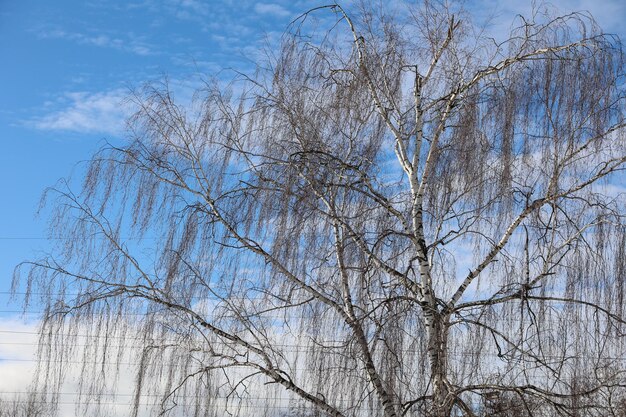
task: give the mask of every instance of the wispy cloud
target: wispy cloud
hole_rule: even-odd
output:
[[[177,5],[177,11],[182,14],[185,13],[189,14],[189,16],[205,16],[209,14],[211,9],[208,4],[195,0],[181,0]]]
[[[0,328],[5,332],[13,332],[10,337],[12,344],[4,344],[0,345],[0,368],[3,376],[0,380],[0,392],[9,392],[18,391],[22,388],[27,388],[31,382],[31,378],[34,371],[34,363],[29,362],[33,357],[35,353],[35,347],[27,345],[27,343],[32,343],[33,339],[29,333],[36,331],[36,326],[31,323],[25,323],[15,318],[0,317]],[[15,359],[11,361],[7,358]]]
[[[83,45],[88,45],[105,48],[109,48],[132,53],[138,55],[145,56],[154,54],[153,48],[149,45],[131,34],[124,38],[117,36],[113,36],[105,34],[90,35],[74,32],[70,32],[60,29],[41,31],[38,36],[43,39],[61,39],[73,41]]]
[[[261,14],[270,15],[278,17],[285,17],[291,14],[287,9],[280,5],[275,3],[257,3],[254,7],[255,12]]]
[[[40,322],[32,318],[26,321],[11,316],[0,316],[0,330],[6,335],[10,335],[0,347],[0,400],[9,401],[17,401],[25,399],[25,394],[33,389],[34,375],[36,374],[38,333],[40,329]],[[74,357],[68,361],[64,368],[65,382],[59,390],[62,394],[60,399],[58,415],[63,416],[73,416],[78,414],[74,405],[84,400],[77,394],[80,390],[78,382],[81,363],[84,359],[82,350],[88,338],[80,337],[78,349]],[[104,414],[113,417],[124,417],[129,415],[132,408],[131,400],[133,396],[134,370],[128,369],[122,369],[114,385],[120,395],[117,399],[110,395],[105,395]],[[148,410],[140,410],[138,417],[147,417],[151,415]],[[135,359],[128,355],[122,361],[127,363]]]
[[[603,30],[610,32],[615,32],[623,34],[624,30],[623,23],[626,16],[626,3],[622,0],[606,0],[602,1],[592,0],[555,0],[553,3],[558,9],[565,12],[570,11],[588,11],[597,21]]]
[[[124,129],[125,121],[131,112],[130,106],[124,104],[127,91],[120,89],[98,93],[80,92],[65,93],[58,103],[54,103],[55,107],[62,107],[62,109],[53,111],[41,117],[29,120],[27,124],[40,130],[61,131],[67,131],[81,133],[119,134]]]
[[[574,12],[590,13],[599,25],[602,30],[624,36],[623,23],[626,12],[626,3],[622,0],[607,0],[603,1],[591,0],[555,0],[548,3],[539,2],[539,10],[548,12],[554,15],[563,15]],[[477,19],[477,23],[488,23],[488,33],[500,41],[507,38],[516,15],[528,17],[532,16],[534,2],[520,2],[516,0],[477,0],[467,4],[468,11]],[[516,21],[514,25],[518,25],[522,22]]]

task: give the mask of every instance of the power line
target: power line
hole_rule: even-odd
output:
[[[298,345],[268,343],[267,347],[258,347],[270,349],[274,348],[289,349],[295,352],[309,352],[313,349],[314,345],[308,347],[302,344]],[[0,345],[27,346],[37,347],[40,346],[57,346],[53,343],[21,342],[0,342]],[[146,346],[118,345],[106,345],[106,349],[113,348],[121,348],[130,350],[135,349],[142,349]],[[161,342],[164,347],[172,345],[177,342],[179,347],[188,346],[184,341],[165,341]],[[339,351],[343,347],[335,346],[320,346],[321,343],[315,346],[322,349]],[[421,351],[408,349],[398,350],[398,351],[404,353],[421,353]],[[72,343],[71,347],[93,347],[93,344],[76,344]],[[151,345],[151,347],[158,348],[158,345]],[[203,341],[199,340],[197,342],[203,343]],[[195,344],[191,343],[196,347],[198,343]],[[239,347],[238,345],[231,345]]]
[[[24,236],[25,237],[13,236],[0,236],[0,240],[52,240],[50,241],[59,240],[86,241],[89,240],[110,240],[110,238],[104,236],[100,237],[86,237],[82,238],[76,237],[64,237],[60,236],[50,237]],[[123,240],[125,241],[134,240],[138,241],[143,240],[155,240],[166,241],[168,238],[160,237],[120,237],[115,240]]]
[[[262,299],[277,300],[290,301],[295,303],[299,300],[286,300],[277,295],[266,294],[265,298],[261,296],[251,297],[242,297],[240,296],[234,297],[230,295],[219,296],[217,295],[208,294],[204,295],[200,295],[189,297],[191,299],[203,299],[231,301],[236,301],[255,300]],[[43,295],[48,297],[71,296],[80,296],[91,295],[96,296],[102,294],[96,293],[91,294],[85,293],[53,293],[29,291],[30,292],[18,291],[0,291],[0,295]],[[116,283],[111,285],[117,285]]]
[[[198,314],[202,315],[204,319],[213,320],[250,320],[261,319],[278,320],[301,319],[310,319],[315,318],[313,314],[305,316],[299,315],[289,315],[287,312],[284,316],[270,315],[266,315],[262,313],[254,314],[255,315],[250,314],[246,315],[242,313],[242,317],[230,316],[210,316],[201,312],[195,311]],[[18,314],[33,315],[56,314],[64,314],[67,312],[51,312],[47,313],[42,311],[5,310],[4,310],[0,310],[0,314]],[[177,312],[186,313],[186,312],[174,309],[169,310],[164,310],[152,312],[145,312],[141,313],[137,312],[124,312],[123,316],[152,316],[167,313]]]
[[[241,408],[258,410],[259,408],[278,409],[284,409],[289,410],[293,409],[294,405],[280,405],[264,404],[260,405],[248,404],[243,404],[239,403],[235,404],[210,404],[176,403],[175,406],[180,407],[193,407],[197,406],[229,409],[237,409]],[[27,404],[31,403],[46,404],[50,401],[42,400],[15,400],[7,399],[9,400],[0,399],[0,402],[16,404]],[[135,403],[126,403],[108,402],[95,401],[91,402],[98,405],[128,407],[134,407]],[[51,403],[55,405],[90,405],[89,403],[74,401],[56,401]],[[150,407],[166,405],[168,403],[140,403],[137,404],[141,407]],[[361,407],[349,407],[350,410],[370,411],[379,409],[369,407],[365,408]],[[298,401],[304,404],[304,399]]]
[[[50,392],[40,393],[24,391],[0,391],[0,395],[16,395],[53,396],[74,396],[78,397],[85,396],[90,398],[99,397],[135,397],[137,394],[88,392],[81,393],[79,392]],[[291,398],[274,396],[270,397],[265,397],[233,396],[232,398],[218,397],[212,399],[225,402],[222,406],[226,406],[227,403],[234,407],[238,407],[239,405],[233,405],[232,401],[253,401],[274,402],[292,402],[296,400],[305,403],[304,399],[296,397]],[[174,401],[179,398],[196,399],[206,399],[205,395],[176,394],[169,397]],[[167,395],[161,394],[146,394],[142,393],[141,398],[162,398]],[[337,398],[332,401],[334,403],[350,403],[359,402],[349,399]],[[30,402],[28,398],[23,400],[12,400],[15,402]],[[163,403],[155,403],[153,404],[143,404],[146,405],[160,405]],[[35,400],[35,402],[46,402],[46,400]],[[83,404],[82,402],[72,401],[76,404]],[[54,404],[60,404],[66,401],[56,402]],[[132,403],[128,404],[120,403],[123,405],[135,405]],[[99,405],[104,403],[98,401]],[[0,402],[5,400],[0,398]],[[216,403],[215,406],[221,406]]]
[[[79,334],[62,335],[63,338],[69,337],[99,338],[112,339],[135,340],[142,340],[147,342],[152,341],[166,343],[170,343],[181,342],[181,340],[159,340],[147,339],[142,337],[124,336],[114,336]],[[11,330],[0,330],[0,333],[13,334],[22,334],[42,336],[40,332],[25,331]],[[315,341],[315,343],[320,344],[326,344],[339,343],[342,341]]]
[[[588,362],[599,361],[626,361],[626,356],[622,357],[611,356],[603,357],[592,357],[583,354],[575,355],[560,355],[522,354],[511,358],[507,353],[500,354],[492,352],[455,352],[447,354],[451,358],[475,358],[479,359],[483,357],[498,358],[505,362],[518,360],[531,361],[560,361],[583,360]],[[137,366],[142,365],[138,362],[120,362],[65,360],[58,360],[11,358],[0,357],[0,362],[54,363],[80,365],[86,364],[95,365],[114,365]],[[284,346],[282,347],[293,347],[294,349],[276,353],[308,353],[312,354],[311,349],[307,348],[298,349],[298,345]],[[421,351],[404,349],[405,350],[396,350],[395,353],[406,353],[419,354],[426,353]],[[177,363],[175,364],[161,364],[158,366],[181,366]],[[200,364],[202,358],[192,357],[190,359],[196,359],[196,363]],[[294,368],[293,371],[307,371],[310,369],[300,369]],[[343,356],[345,352],[336,352]],[[268,347],[268,353],[273,353],[269,350],[272,346]],[[513,353],[520,353],[516,351]]]
[[[135,397],[136,393],[88,392],[40,392],[18,391],[0,391],[0,394],[13,395],[55,396],[60,395],[87,396],[118,397]],[[238,396],[238,398],[232,398],[234,399],[267,401],[271,400],[286,401],[291,401],[291,398],[279,397],[258,397]],[[176,394],[171,397],[174,398],[207,398],[203,395]],[[142,393],[140,397],[163,397],[163,394],[152,394]],[[339,402],[348,402],[351,400],[343,399],[338,399]],[[216,399],[227,400],[232,400],[225,397],[216,398]]]

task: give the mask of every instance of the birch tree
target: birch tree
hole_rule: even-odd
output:
[[[98,395],[112,390],[123,361],[135,363],[133,415],[138,415],[146,403],[165,415],[368,416],[593,416],[624,415],[624,334],[626,251],[624,180],[623,56],[618,38],[602,33],[589,15],[576,13],[558,17],[540,13],[515,20],[506,42],[490,38],[461,8],[431,1],[374,8],[367,3],[347,9],[337,3],[311,10],[296,19],[253,76],[240,75],[228,86],[208,81],[189,106],[178,103],[166,82],[141,89],[131,97],[139,110],[128,123],[128,142],[122,146],[107,145],[91,159],[80,191],[62,183],[45,194],[55,211],[50,231],[60,244],[51,256],[19,266],[13,287],[27,289],[27,304],[44,305],[38,381],[43,392],[56,393],[64,380],[63,365],[82,357],[80,393]]]
[[[46,415],[45,400],[30,393],[26,393],[25,395],[15,395],[12,397],[0,399],[0,417],[42,417]]]

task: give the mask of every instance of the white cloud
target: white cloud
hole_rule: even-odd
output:
[[[597,21],[600,26],[604,31],[613,32],[623,32],[623,22],[626,17],[626,3],[622,0],[605,0],[601,1],[593,0],[555,0],[551,3],[559,10],[564,13],[575,11],[585,11],[590,13]]]
[[[626,3],[622,0],[606,0],[602,1],[592,0],[554,0],[548,3],[541,3],[541,10],[547,10],[554,14],[563,15],[574,12],[590,13],[603,31],[626,37],[623,27],[623,22],[626,17]],[[502,40],[508,36],[513,21],[518,14],[529,18],[532,14],[533,2],[521,2],[517,0],[479,0],[467,4],[468,11],[477,18],[477,23],[488,22],[489,28],[488,32],[497,39]]]
[[[205,15],[209,14],[210,8],[208,4],[195,0],[183,0],[178,4],[179,8],[185,9],[189,12],[194,14]]]
[[[65,93],[62,101],[66,108],[55,111],[36,119],[32,119],[26,123],[40,130],[65,131],[84,133],[94,133],[119,134],[125,126],[125,121],[131,112],[130,106],[125,103],[126,91],[122,89],[110,90],[112,91],[96,93],[80,92]]]
[[[35,363],[30,361],[35,358],[35,347],[33,343],[36,341],[35,336],[31,333],[36,332],[36,326],[13,318],[0,318],[0,330],[4,331],[0,334],[0,338],[3,342],[0,345],[0,372],[3,376],[0,380],[0,392],[14,392],[25,391],[28,387],[35,369]]]
[[[125,38],[104,34],[92,35],[88,35],[81,33],[69,32],[59,29],[44,31],[39,34],[40,38],[45,39],[61,39],[73,41],[83,45],[89,45],[104,48],[109,48],[121,51],[129,52],[141,56],[153,55],[154,53],[151,47],[140,39],[136,37],[131,33]]]
[[[0,400],[12,402],[25,400],[28,392],[32,389],[37,365],[37,348],[39,327],[39,322],[31,320],[21,320],[14,317],[0,317],[0,376]],[[74,405],[82,399],[78,396],[79,388],[78,380],[80,373],[80,367],[82,352],[79,350],[75,358],[66,365],[65,372],[65,383],[58,390],[61,394],[59,400],[59,417],[76,417],[81,414]],[[122,395],[118,398],[104,395],[104,409],[110,411],[105,414],[114,417],[121,417],[129,415],[130,405],[133,391],[134,375],[131,370],[122,369],[114,387]],[[145,411],[138,414],[142,417],[148,417],[149,413]],[[81,338],[79,343],[85,343],[87,339]],[[121,362],[128,362],[131,358],[124,358]]]
[[[290,15],[291,13],[281,5],[273,3],[257,3],[254,8],[257,13],[262,14],[272,15],[276,17],[285,17]]]
[[[85,360],[84,349],[91,351],[95,340],[93,331],[78,327],[74,354],[70,357],[65,357],[63,382],[61,386],[50,388],[55,392],[60,392],[58,417],[76,417],[86,415],[85,410],[77,408],[77,404],[90,404],[94,408],[97,399],[101,400],[102,415],[113,417],[125,417],[131,414],[138,360],[135,348],[128,341],[116,334],[108,334],[112,342],[106,362],[112,365],[117,359],[121,364],[117,371],[112,367],[104,367],[102,372],[108,373],[103,392],[92,395],[87,394],[79,395],[82,367]],[[23,401],[32,388],[37,364],[37,349],[39,326],[39,321],[22,321],[13,317],[0,317],[0,359],[0,376],[0,400],[11,401]],[[229,400],[221,396],[212,399],[211,404],[218,411],[217,415],[230,415],[225,410],[227,403],[230,411],[241,417],[255,417],[268,406],[288,410],[290,394],[279,386],[263,384],[267,381],[262,377],[248,378],[246,393],[249,399],[240,403],[235,396]],[[298,345],[302,340],[295,338],[293,334],[282,327],[267,329],[266,336],[285,347]],[[158,403],[159,399],[155,394],[145,390],[146,387],[160,384],[157,376],[153,376],[144,382],[144,396],[139,403],[146,404]],[[305,363],[304,356],[295,357],[297,350],[286,349],[282,355],[294,365]],[[234,368],[228,371],[232,382],[249,374],[245,369]],[[170,416],[181,417],[190,415],[183,405],[184,397],[179,399],[179,405]],[[141,407],[139,411],[138,417],[147,417],[155,415],[153,409]],[[87,370],[91,369],[91,360],[96,363],[95,369],[99,369],[100,357],[87,356]],[[128,347],[124,354],[118,356],[114,346],[119,344],[124,344]],[[227,381],[219,374],[215,374],[216,383],[227,387]],[[89,381],[86,381],[83,389],[89,391]],[[169,363],[163,363],[162,367],[173,366]],[[94,380],[100,378],[101,374],[94,376]]]

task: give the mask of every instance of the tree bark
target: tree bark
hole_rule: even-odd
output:
[[[433,401],[432,402],[432,413],[433,417],[449,417],[451,409],[450,394],[450,385],[447,374],[448,366],[447,355],[448,333],[448,321],[447,316],[435,309],[430,316],[430,323],[428,326],[428,356],[430,365]]]

